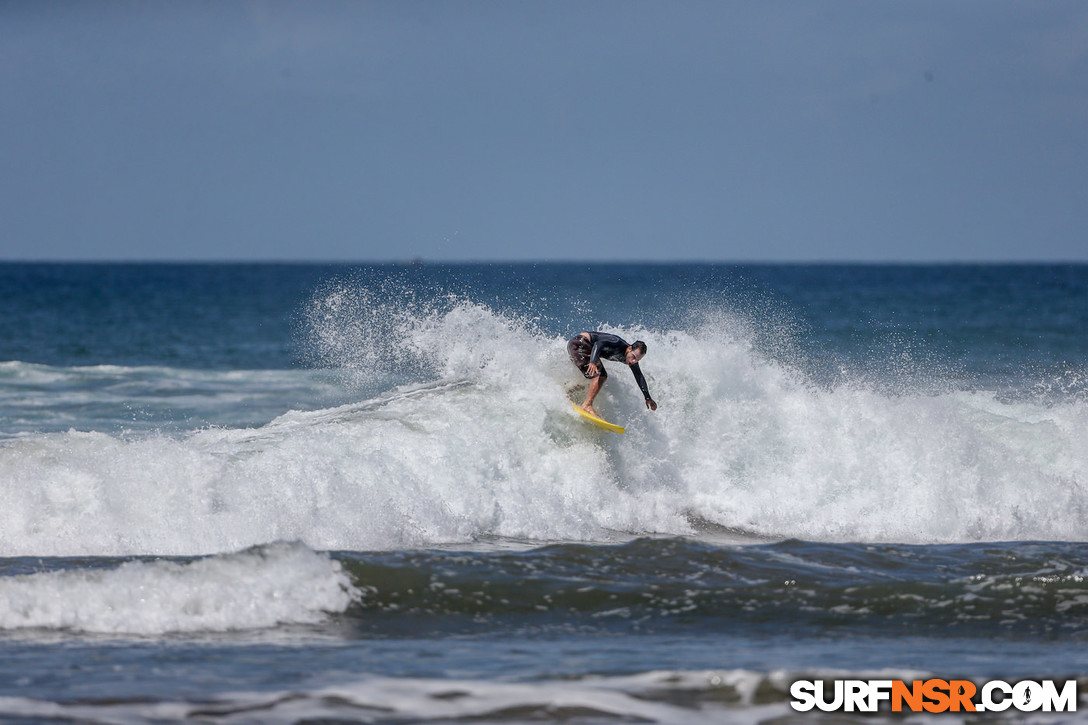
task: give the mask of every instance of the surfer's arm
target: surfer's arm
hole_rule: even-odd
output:
[[[598,365],[603,346],[603,341],[599,338],[594,340],[589,359],[589,365]]]
[[[638,363],[634,363],[629,366],[645,398],[646,406],[652,410],[656,410],[657,406],[656,402],[650,396],[645,378],[640,369]]]
[[[603,346],[603,341],[590,332],[590,339],[593,343],[587,368],[588,373],[593,377],[597,377],[600,373],[599,364]]]

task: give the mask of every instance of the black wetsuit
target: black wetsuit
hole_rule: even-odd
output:
[[[599,374],[602,384],[607,377],[607,372],[600,361],[607,360],[626,363],[626,352],[629,344],[617,335],[601,332],[578,333],[568,343],[568,352],[572,360],[587,379],[593,377],[588,370],[589,363],[598,365]],[[651,399],[645,379],[637,362],[629,366],[646,400]],[[589,341],[583,336],[589,334]]]

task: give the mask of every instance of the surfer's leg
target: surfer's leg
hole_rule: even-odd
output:
[[[593,406],[593,402],[607,378],[607,373],[603,365],[598,363],[599,375],[591,379],[586,398],[581,407],[588,412],[595,416],[599,417]]]
[[[567,350],[571,359],[574,364],[590,382],[586,398],[580,408],[595,416],[599,417],[593,406],[594,400],[608,376],[605,366],[601,362],[597,363],[598,374],[594,377],[589,370],[589,364],[592,346],[588,338],[581,333],[568,341]]]

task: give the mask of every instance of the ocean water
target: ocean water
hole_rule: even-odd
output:
[[[740,723],[820,721],[790,708],[790,682],[818,678],[1073,679],[1088,685],[1088,266],[580,265],[8,265],[0,272],[0,722]],[[620,437],[587,425],[569,407],[586,385],[566,357],[565,339],[583,329],[605,329],[649,344],[642,367],[659,410],[647,411],[632,377],[616,363],[596,407],[628,430]],[[981,720],[1083,723],[1088,701],[1075,713],[994,713]],[[876,722],[872,716],[839,714],[827,722]]]

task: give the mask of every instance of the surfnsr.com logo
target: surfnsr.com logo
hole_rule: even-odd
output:
[[[814,708],[826,712],[879,712],[882,703],[888,703],[891,712],[1001,712],[1011,708],[1021,712],[1076,712],[1078,696],[1076,679],[1060,683],[1050,680],[1026,680],[1014,683],[994,679],[979,686],[968,680],[913,680],[910,684],[900,680],[837,680],[829,682],[818,680],[797,680],[790,686],[791,706],[795,711],[808,712]]]

